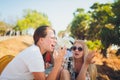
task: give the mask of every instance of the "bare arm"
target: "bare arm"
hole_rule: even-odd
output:
[[[86,75],[87,71],[89,65],[87,64],[83,64],[83,65],[80,72],[79,73],[79,74],[76,79],[77,80],[85,80],[86,79]]]
[[[84,61],[84,62],[78,76],[77,75],[77,79],[75,80],[85,80],[86,79],[86,75],[87,71],[88,68],[91,63],[94,63],[93,59],[96,53],[97,52],[93,51],[91,52],[87,55],[85,56]]]
[[[43,72],[33,72],[33,73],[35,80],[56,80],[58,75],[61,68],[62,63],[64,56],[66,52],[66,48],[62,48],[61,50],[61,48],[57,51],[59,52],[55,51],[53,54],[54,60],[54,66],[52,70],[48,75],[49,76],[45,76],[45,73]]]
[[[34,78],[34,80],[46,80],[45,77],[46,79],[45,74],[44,72],[43,72],[33,72]]]
[[[55,66],[55,68],[54,66],[50,74],[47,76],[46,75],[44,72],[33,72],[34,78],[36,80],[56,80],[57,76],[59,72],[60,68],[59,66]]]

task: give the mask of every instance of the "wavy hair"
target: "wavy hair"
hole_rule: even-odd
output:
[[[90,64],[88,68],[88,72],[90,76],[90,80],[96,80],[97,76],[97,69],[95,64]],[[83,55],[84,53],[82,60],[83,58],[83,62],[85,57],[89,52],[89,50],[84,40],[75,40],[75,43],[74,41],[73,45],[77,43],[82,45],[83,47]]]

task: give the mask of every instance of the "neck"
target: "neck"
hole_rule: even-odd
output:
[[[42,48],[41,47],[41,46],[37,44],[37,46],[38,46],[40,51],[42,54],[43,55],[46,51]]]
[[[74,62],[77,63],[82,63],[83,61],[83,59],[81,58],[78,59],[74,58]]]
[[[83,63],[83,59],[82,58],[80,59],[74,59],[74,68],[75,72],[78,72],[78,74],[81,69]]]

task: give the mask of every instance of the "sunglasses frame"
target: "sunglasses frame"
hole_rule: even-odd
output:
[[[83,48],[81,47],[72,46],[71,49],[71,50],[75,51],[77,49],[79,51],[83,51]]]

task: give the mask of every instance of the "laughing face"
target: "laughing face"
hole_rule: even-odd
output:
[[[47,30],[47,34],[42,43],[44,45],[42,46],[46,52],[47,51],[53,52],[57,41],[56,42],[56,37],[54,31],[53,30],[48,28]]]

